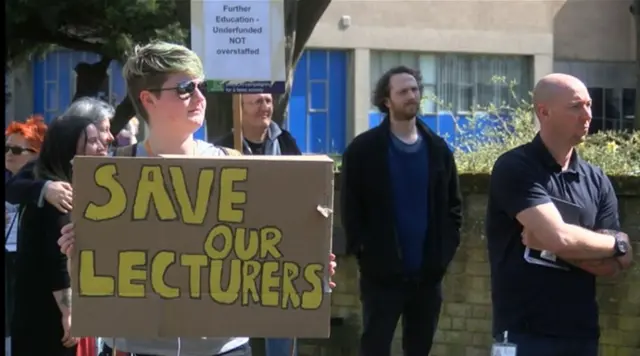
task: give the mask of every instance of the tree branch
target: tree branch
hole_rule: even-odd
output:
[[[296,34],[294,46],[294,67],[301,55],[316,25],[330,4],[332,0],[299,0],[298,3],[296,27]]]
[[[297,36],[298,14],[298,6],[299,0],[285,0],[285,36],[286,40],[285,53],[286,83],[285,81],[285,94],[274,95],[274,112],[272,116],[273,120],[280,125],[283,123],[287,109],[291,89],[293,82],[293,76],[295,69],[295,64],[298,60],[295,56],[295,44]]]
[[[39,25],[37,20],[32,22],[25,22],[29,25],[22,25],[16,26],[14,25],[7,29],[7,61],[12,62],[17,59],[22,59],[23,56],[31,52],[41,44],[50,44],[74,50],[104,54],[105,49],[103,45],[99,43],[94,43],[86,41],[82,38],[58,32],[51,32]]]
[[[316,25],[330,4],[332,0],[285,0],[285,34],[287,37],[287,51],[285,55],[286,59],[287,77],[285,93],[274,98],[276,104],[274,109],[273,120],[279,124],[283,123],[290,96],[291,88],[293,81],[293,75],[298,61],[301,56],[308,41]]]
[[[114,117],[111,122],[111,128],[110,130],[114,137],[122,130],[132,117],[136,116],[136,112],[132,102],[127,94],[125,97],[116,108]]]
[[[76,78],[76,92],[72,100],[73,101],[81,97],[88,96],[93,96],[100,91],[100,88],[107,79],[108,77],[107,71],[112,59],[111,57],[103,55],[100,61],[92,64],[82,62],[76,65],[74,69],[77,75]]]
[[[36,31],[32,29],[25,31],[20,36],[20,28],[12,32],[17,34],[17,40],[22,39],[37,43],[49,43],[70,49],[75,50],[103,54],[104,46],[99,43],[94,43],[86,41],[84,39],[68,35],[58,32],[52,33],[44,30]]]

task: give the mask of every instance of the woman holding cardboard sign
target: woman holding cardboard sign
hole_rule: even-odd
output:
[[[231,155],[233,151],[219,148],[209,143],[194,138],[194,134],[203,124],[206,107],[204,72],[202,63],[196,53],[183,46],[159,41],[136,47],[123,66],[123,76],[127,84],[128,94],[132,100],[137,112],[137,116],[148,124],[149,134],[146,140],[137,145],[122,147],[115,152],[116,156],[150,157],[165,154],[207,157]],[[225,337],[204,337],[192,339],[170,338],[141,338],[119,337],[106,339],[102,350],[103,354],[112,355],[115,350],[137,355],[174,356],[184,350],[190,350],[188,355],[211,356],[251,356],[251,350],[246,337],[223,336]],[[73,223],[63,228],[59,243],[62,251],[68,254],[72,253],[75,238]],[[329,270],[329,274],[333,274],[333,265]]]
[[[55,207],[46,201],[42,207],[33,202],[25,204],[19,228],[18,251],[16,260],[15,307],[11,325],[12,339],[12,355],[17,356],[33,356],[37,355],[58,356],[75,356],[77,340],[69,335],[71,319],[71,290],[66,256],[60,252],[57,243],[60,228],[69,221],[69,215],[61,212]],[[62,117],[55,120],[49,129],[34,169],[36,179],[71,182],[72,168],[72,159],[77,154],[99,156],[107,155],[107,151],[100,139],[98,130],[91,119],[82,117]]]

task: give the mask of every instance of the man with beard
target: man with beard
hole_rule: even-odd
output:
[[[242,94],[242,117],[243,153],[246,155],[300,155],[301,153],[294,138],[288,131],[283,129],[276,123],[272,121],[272,117],[274,109],[273,99],[271,94],[266,93],[262,94]],[[233,132],[231,132],[218,140],[216,144],[220,146],[234,148],[234,137]]]
[[[612,276],[630,265],[633,255],[628,236],[620,231],[617,199],[610,181],[601,169],[582,160],[573,148],[585,140],[591,120],[591,98],[585,85],[577,78],[564,74],[550,74],[539,81],[534,90],[533,101],[535,111],[540,123],[540,132],[531,142],[509,151],[497,159],[492,171],[486,221],[486,231],[491,269],[494,334],[500,340],[506,332],[509,342],[516,344],[518,356],[597,356],[599,333],[595,276]]]
[[[403,347],[405,356],[423,356],[429,354],[441,307],[441,280],[459,245],[461,221],[461,198],[456,167],[452,153],[445,141],[417,119],[423,89],[421,73],[401,65],[386,72],[378,81],[373,96],[373,103],[386,117],[380,125],[356,137],[349,145],[343,155],[341,175],[341,218],[347,236],[348,252],[356,256],[359,262],[361,299],[363,310],[363,332],[360,345],[360,356],[389,356],[394,332],[401,315],[403,322]]]

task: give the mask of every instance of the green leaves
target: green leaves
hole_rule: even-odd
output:
[[[92,51],[118,60],[137,43],[143,43],[155,39],[179,43],[184,43],[187,37],[187,23],[180,24],[177,5],[189,7],[188,1],[182,0],[64,0],[60,1],[38,0],[6,0],[5,5],[7,13],[6,55],[9,62],[14,63],[26,60],[35,53],[47,49],[51,49],[51,45],[82,51]]]

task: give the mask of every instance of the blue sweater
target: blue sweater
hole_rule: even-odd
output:
[[[428,148],[422,137],[412,144],[406,144],[391,133],[391,141],[389,147],[389,164],[393,201],[393,207],[396,231],[400,246],[405,273],[409,275],[415,275],[421,270],[423,262],[425,241],[427,237],[429,205],[428,194],[429,181]]]

